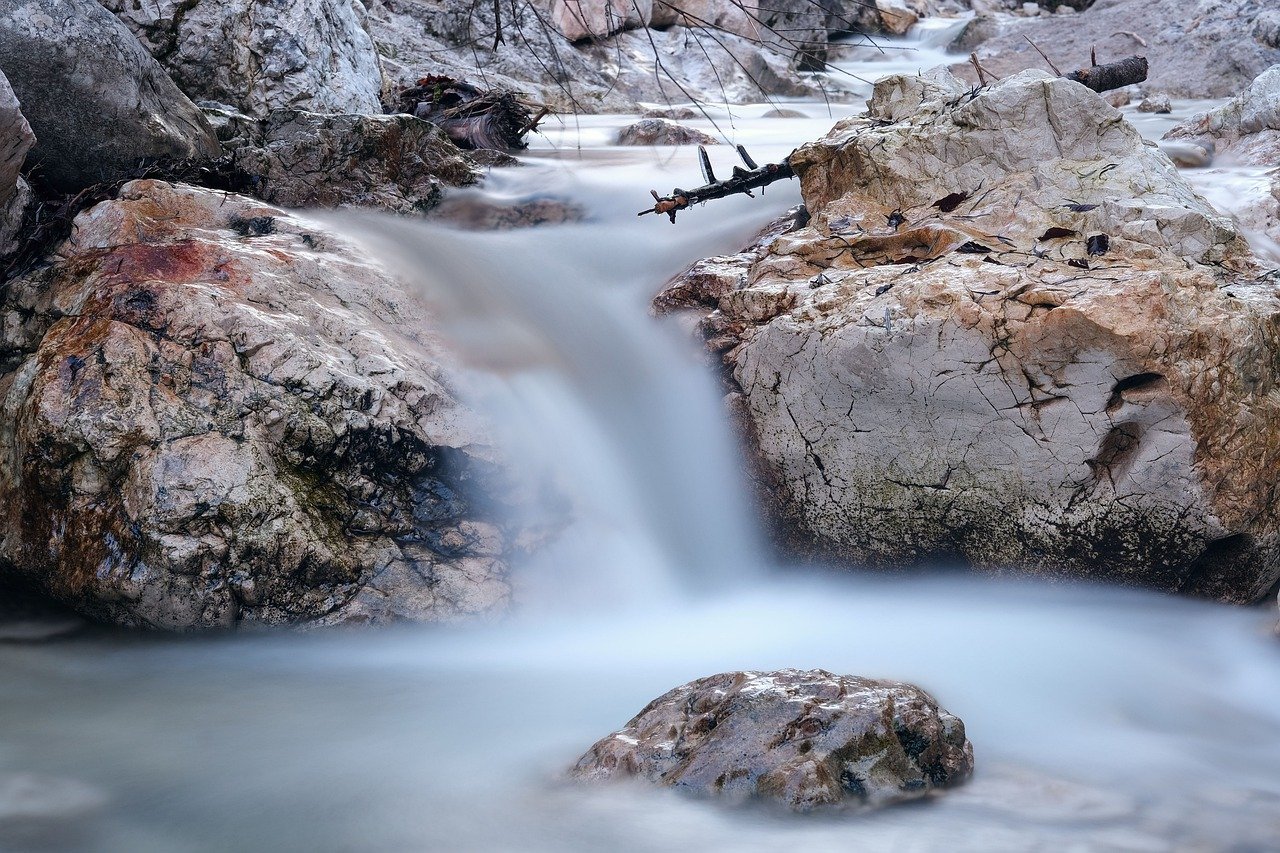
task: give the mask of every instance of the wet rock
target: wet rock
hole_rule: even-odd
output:
[[[0,315],[0,578],[12,578],[92,618],[128,625],[177,630],[255,623],[319,623],[458,618],[501,608],[509,595],[504,575],[511,534],[490,519],[507,494],[484,424],[456,398],[456,372],[405,288],[344,240],[310,222],[241,196],[154,181],[136,181],[80,216],[52,266],[8,283]]]
[[[866,808],[919,798],[966,781],[973,771],[973,754],[960,719],[940,708],[932,697],[912,685],[832,674],[823,670],[783,670],[772,672],[729,672],[692,681],[655,699],[622,729],[596,743],[571,770],[572,776],[587,783],[632,778],[737,802],[755,799],[776,802],[799,812],[831,807]]]
[[[95,183],[110,182],[138,174],[141,164],[213,158],[220,153],[217,140],[202,115],[123,25],[94,0],[0,0],[0,70],[5,74],[37,139],[24,167],[41,183],[61,192],[75,192]]]
[[[705,145],[718,144],[718,140],[698,130],[686,127],[661,119],[644,119],[620,130],[616,139],[616,144],[627,146],[678,145],[701,144]]]
[[[1047,16],[1012,22],[999,35],[981,44],[977,51],[982,66],[1000,78],[1024,69],[1048,69],[1044,61],[1026,39],[1032,39],[1063,72],[1088,66],[1091,49],[1096,49],[1099,62],[1114,61],[1137,53],[1148,58],[1150,71],[1148,87],[1178,98],[1217,98],[1234,96],[1261,72],[1280,61],[1280,48],[1248,34],[1267,29],[1269,18],[1268,4],[1249,0],[1226,0],[1210,3],[1194,0],[1107,0],[1071,16]],[[967,80],[977,82],[974,70],[966,63],[958,63],[951,71]]]
[[[721,297],[702,325],[746,405],[750,435],[763,457],[794,549],[858,563],[902,564],[926,557],[960,557],[987,569],[1096,578],[1235,601],[1256,601],[1279,577],[1276,504],[1266,495],[1280,471],[1275,367],[1280,301],[1232,224],[1192,191],[1168,160],[1107,104],[1081,85],[1030,70],[977,92],[946,74],[889,78],[877,84],[867,117],[843,120],[824,138],[791,155],[812,220],[806,227],[775,237],[741,272],[743,285]]]
[[[798,110],[785,108],[776,108],[770,110],[762,115],[762,118],[805,118],[809,117],[805,113]]]
[[[1167,96],[1160,96],[1147,96],[1139,104],[1137,108],[1139,112],[1157,114],[1168,114],[1172,112],[1172,106],[1170,100]]]
[[[696,119],[701,115],[692,109],[685,107],[674,107],[670,108],[657,108],[647,110],[642,113],[642,118],[660,118],[676,121],[692,119]]]
[[[1236,162],[1248,165],[1280,165],[1280,64],[1259,75],[1241,92],[1224,105],[1186,120],[1165,133],[1164,139],[1196,143],[1216,151],[1218,156],[1226,155]]]
[[[249,0],[104,0],[103,5],[116,14],[165,67],[182,90],[193,98],[222,101],[257,117],[284,108],[334,113],[380,113],[381,72],[372,40],[362,24],[355,5],[347,0],[274,0],[268,3]]]
[[[1002,19],[990,14],[979,14],[974,16],[948,46],[948,50],[954,53],[969,53],[973,51],[980,45],[992,39],[1002,31],[1003,27]]]
[[[505,203],[489,200],[479,195],[459,194],[447,199],[432,211],[432,220],[446,222],[468,230],[506,230],[583,222],[586,218],[586,212],[572,201],[551,197],[528,198]]]
[[[295,208],[324,207],[372,207],[400,213],[421,213],[433,208],[441,200],[443,187],[474,184],[480,175],[462,153],[435,124],[407,115],[324,115],[294,110],[278,110],[259,123],[239,126],[247,136],[236,150],[235,167],[250,179],[254,195],[272,203]]]

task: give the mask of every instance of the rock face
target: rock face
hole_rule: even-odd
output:
[[[1029,68],[1046,69],[1044,61],[1026,39],[1032,39],[1062,71],[1088,66],[1091,48],[1096,48],[1099,62],[1114,61],[1136,53],[1148,57],[1150,70],[1147,87],[1175,97],[1230,97],[1245,87],[1255,76],[1280,61],[1280,44],[1270,36],[1274,10],[1267,11],[1270,4],[1256,0],[1099,0],[1081,14],[1035,18],[1004,27],[999,34],[976,50],[983,66],[1000,77]],[[976,79],[970,65],[958,64],[951,69],[966,79]]]
[[[1191,190],[1166,158],[1104,101],[1078,84],[1030,70],[975,92],[948,74],[888,78],[877,85],[866,117],[847,120],[791,156],[812,221],[735,258],[719,258],[717,276],[736,284],[702,325],[711,345],[722,353],[794,547],[852,561],[896,564],[928,557],[960,557],[984,568],[1097,578],[1236,601],[1256,601],[1280,576],[1274,484],[1280,474],[1276,352],[1280,350],[1280,301],[1231,224]]]
[[[1221,107],[1197,115],[1173,128],[1165,135],[1165,139],[1189,141],[1202,144],[1209,143],[1217,156],[1243,165],[1280,166],[1280,63],[1259,75],[1246,89]]]
[[[94,183],[115,181],[136,174],[140,163],[214,158],[220,153],[216,138],[201,114],[122,24],[93,0],[0,0],[0,70],[6,75],[37,138],[25,167],[41,181],[59,192],[75,192]]]
[[[35,139],[30,127],[22,113],[16,97],[6,78],[0,72],[0,257],[17,249],[16,234],[31,193],[25,182],[20,176],[20,170]]]
[[[226,103],[258,117],[274,109],[289,108],[332,113],[380,113],[381,73],[373,42],[351,0],[121,0],[105,0],[101,3],[117,15],[164,65],[177,83],[190,97]]]
[[[930,695],[911,685],[812,671],[784,670],[773,672],[730,672],[699,679],[672,690],[654,700],[622,729],[596,743],[571,770],[572,777],[591,782],[633,778],[738,802],[757,798],[781,803],[799,812],[828,807],[875,807],[922,797],[968,780],[973,770],[973,752],[960,719],[940,708]]]
[[[615,144],[626,146],[637,146],[707,144],[718,144],[718,140],[698,130],[681,126],[660,118],[650,118],[630,125],[620,130]]]
[[[326,115],[294,110],[277,110],[260,122],[241,116],[214,114],[225,143],[235,156],[235,168],[251,182],[254,195],[271,203],[296,208],[373,207],[400,213],[420,213],[431,209],[441,200],[443,187],[474,184],[480,176],[462,153],[435,124],[407,115]]]
[[[7,283],[0,315],[0,579],[35,588],[91,617],[124,624],[177,630],[257,623],[374,621],[397,618],[444,619],[494,610],[505,602],[508,534],[489,519],[501,492],[484,425],[456,399],[452,370],[401,286],[342,240],[280,211],[232,194],[150,181],[125,184],[119,196],[80,215],[51,267]]]

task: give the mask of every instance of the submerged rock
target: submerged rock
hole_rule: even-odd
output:
[[[960,719],[940,708],[930,695],[908,684],[832,674],[823,670],[783,670],[772,672],[730,672],[699,679],[671,690],[649,704],[621,730],[597,742],[577,763],[570,774],[581,781],[596,782],[633,778],[738,802],[753,799],[775,801],[799,812],[831,807],[867,808],[919,798],[966,781],[973,772],[973,752]]]
[[[24,167],[40,182],[58,191],[72,193],[96,183],[111,182],[139,174],[140,167],[149,163],[210,159],[220,154],[217,140],[203,116],[124,26],[94,0],[0,0],[0,69],[8,79],[37,138]]]
[[[1180,98],[1216,98],[1233,96],[1265,69],[1280,62],[1280,45],[1269,41],[1270,4],[1251,0],[1108,0],[1094,4],[1078,15],[1038,17],[999,29],[976,49],[983,68],[1000,77],[1027,69],[1047,69],[1044,59],[1026,40],[1032,40],[1064,72],[1089,66],[1091,49],[1096,51],[1099,62],[1110,62],[1138,53],[1149,60],[1148,88]],[[951,69],[967,80],[977,80],[972,67],[962,62]]]
[[[1192,191],[1166,157],[1098,96],[1076,83],[1030,70],[975,92],[949,75],[886,78],[877,85],[866,117],[847,120],[791,156],[812,221],[737,257],[738,284],[702,323],[710,345],[723,356],[793,548],[855,562],[899,564],[929,557],[959,557],[989,569],[1095,578],[1238,601],[1258,600],[1280,576],[1273,483],[1280,479],[1279,298],[1232,224]]]
[[[621,129],[616,137],[616,144],[624,146],[645,146],[666,145],[717,144],[718,140],[701,131],[672,123],[663,119],[651,118],[642,120]]]
[[[355,5],[347,0],[152,0],[105,0],[101,3],[116,14],[166,68],[183,91],[193,98],[217,100],[261,118],[272,110],[285,108],[334,113],[380,113],[381,73],[373,41],[364,28]]]
[[[0,318],[0,577],[40,591],[87,616],[120,624],[178,630],[250,623],[338,622],[452,618],[500,609],[509,594],[504,576],[511,536],[491,518],[504,493],[484,423],[457,399],[454,371],[405,288],[347,243],[308,222],[235,194],[137,180],[79,217],[51,267],[7,283]]]

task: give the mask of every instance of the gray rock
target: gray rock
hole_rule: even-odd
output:
[[[1250,165],[1280,165],[1280,63],[1261,74],[1241,92],[1225,104],[1207,112],[1198,114],[1177,125],[1165,134],[1165,139],[1192,142],[1207,146],[1219,156],[1228,155],[1237,162]]]
[[[626,146],[679,145],[700,144],[718,144],[718,140],[696,129],[684,127],[662,119],[645,119],[619,130],[615,144]]]
[[[840,121],[828,136],[791,154],[811,223],[718,265],[721,280],[740,282],[702,322],[710,347],[723,354],[747,414],[746,434],[765,460],[764,473],[794,548],[856,563],[903,564],[935,556],[959,557],[987,570],[1087,577],[1242,602],[1258,600],[1280,577],[1280,509],[1266,495],[1280,468],[1280,402],[1269,391],[1280,378],[1272,358],[1280,302],[1235,226],[1193,191],[1165,156],[1092,91],[1044,72],[1025,71],[975,93],[947,74],[887,78],[876,85],[867,117]]]
[[[4,75],[0,72],[0,205],[6,204],[17,190],[20,172],[28,152],[35,142],[35,138],[27,121],[22,113],[17,98]]]
[[[249,623],[320,623],[457,618],[496,611],[507,601],[506,564],[515,534],[489,520],[507,497],[501,466],[481,419],[457,399],[457,373],[411,294],[353,245],[312,223],[242,196],[153,181],[136,181],[78,217],[54,264],[6,284],[0,313],[0,583],[13,579],[91,618],[173,631]]]
[[[832,674],[823,670],[726,673],[689,682],[655,699],[622,729],[594,744],[570,772],[572,776],[587,783],[632,778],[737,802],[755,799],[777,802],[797,811],[836,807],[869,808],[923,797],[966,781],[973,772],[973,752],[960,719],[940,708],[932,697],[912,685]]]
[[[1091,48],[1096,49],[1099,62],[1110,62],[1138,53],[1149,59],[1148,87],[1179,98],[1220,98],[1234,95],[1265,69],[1280,62],[1280,47],[1265,41],[1273,18],[1267,3],[1248,0],[1101,0],[1083,12],[1072,16],[1047,16],[1011,23],[1001,34],[983,43],[977,52],[983,67],[1001,77],[1029,68],[1048,70],[1045,62],[1026,40],[1031,38],[1063,72],[1089,66]],[[976,74],[966,62],[952,66],[952,71],[967,80],[976,81]]]
[[[0,257],[9,254],[17,248],[17,232],[21,225],[24,213],[32,197],[29,187],[20,176],[20,171],[35,140],[34,134],[21,112],[17,99],[4,75],[0,72]]]
[[[399,213],[422,213],[439,204],[444,186],[462,186],[476,182],[480,174],[460,151],[436,125],[408,115],[324,115],[294,110],[278,110],[259,123],[234,122],[222,113],[223,134],[246,128],[248,137],[235,147],[235,167],[252,179],[254,195],[272,203],[294,208],[375,207]]]
[[[36,144],[27,157],[26,169],[51,188],[70,193],[96,183],[114,181],[137,174],[140,164],[212,158],[221,153],[217,141],[202,115],[123,25],[94,0],[0,0],[0,69],[8,79],[36,136]]]
[[[103,5],[115,13],[167,69],[175,81],[191,98],[219,100],[260,118],[274,109],[290,108],[325,113],[380,113],[381,73],[374,45],[352,0],[146,0],[103,0]]]
[[[1172,112],[1172,106],[1168,96],[1156,95],[1148,95],[1139,104],[1137,108],[1139,112],[1158,114],[1168,114]]]

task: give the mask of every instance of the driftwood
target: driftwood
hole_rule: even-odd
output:
[[[531,110],[538,106],[525,101],[519,93],[502,90],[483,90],[470,84],[445,76],[430,76],[418,80],[417,85],[401,90],[399,97],[399,109],[436,124],[461,148],[476,149],[518,150],[526,147],[525,135],[534,129],[548,110],[544,105],[535,115]]]
[[[659,196],[656,190],[650,190],[655,202],[652,208],[641,211],[636,215],[657,214],[666,214],[674,224],[677,212],[695,204],[736,194],[745,194],[754,198],[752,190],[761,189],[775,181],[796,177],[787,159],[775,164],[758,165],[740,144],[737,151],[747,169],[734,165],[731,177],[718,181],[712,169],[706,148],[699,145],[699,156],[706,185],[690,190],[675,188],[669,196]]]
[[[1132,56],[1117,62],[1100,65],[1094,64],[1090,67],[1063,75],[1068,79],[1081,83],[1096,92],[1103,92],[1146,81],[1148,73],[1148,63],[1146,58],[1141,56]]]
[[[760,189],[776,181],[796,177],[788,159],[776,164],[757,165],[740,144],[737,149],[747,169],[735,166],[731,178],[716,180],[705,148],[699,145],[699,156],[706,185],[690,190],[674,189],[670,195],[660,196],[656,190],[650,190],[655,202],[653,207],[642,211],[637,215],[666,214],[674,224],[677,212],[695,204],[740,193],[752,196],[751,190]],[[1114,63],[1099,65],[1091,54],[1091,67],[1063,75],[1036,46],[1032,43],[1059,76],[1078,82],[1099,93],[1144,81],[1147,77],[1148,63],[1145,57],[1133,56]],[[979,63],[975,54],[971,54],[970,59],[978,74],[982,85],[986,85],[986,77],[989,73]]]

